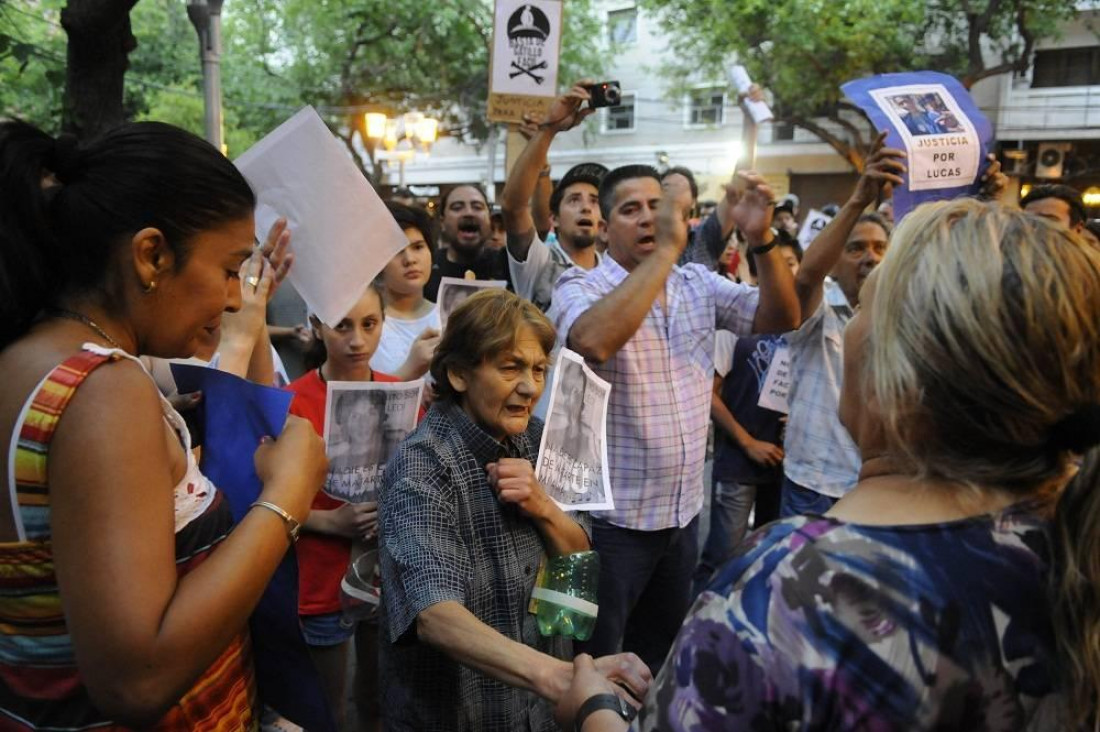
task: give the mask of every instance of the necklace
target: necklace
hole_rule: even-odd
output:
[[[60,308],[51,308],[46,311],[49,315],[76,321],[82,323],[90,328],[111,345],[120,350],[125,350],[118,342],[105,332],[105,330],[92,320],[86,316],[80,313]]]

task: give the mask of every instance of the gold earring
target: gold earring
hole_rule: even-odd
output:
[[[156,290],[157,286],[157,280],[151,280],[148,284],[143,287],[143,294],[152,294]]]

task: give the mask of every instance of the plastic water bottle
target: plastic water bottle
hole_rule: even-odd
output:
[[[537,602],[536,616],[540,633],[545,636],[559,635],[584,641],[590,638],[595,625],[598,609],[596,601],[599,576],[599,557],[595,551],[587,551],[553,557],[549,560],[539,585],[534,588],[532,596]]]

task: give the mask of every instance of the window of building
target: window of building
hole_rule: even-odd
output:
[[[690,126],[721,126],[724,122],[725,93],[722,88],[697,89],[689,93],[688,113],[686,123]]]
[[[606,108],[604,132],[631,131],[635,129],[635,99],[633,94],[622,94],[622,104]]]
[[[635,7],[621,9],[608,12],[608,24],[609,40],[614,44],[624,45],[636,43],[637,37],[637,11]]]
[[[1032,88],[1100,85],[1100,46],[1068,48],[1037,51],[1035,55],[1032,83]]]

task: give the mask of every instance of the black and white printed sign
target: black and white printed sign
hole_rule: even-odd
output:
[[[488,117],[493,121],[521,122],[524,112],[543,112],[557,95],[558,65],[561,44],[562,12],[562,0],[496,0],[494,15],[494,34],[492,50]]]
[[[502,280],[471,280],[449,277],[441,277],[437,297],[441,326],[445,329],[450,314],[469,297],[485,289],[505,288],[508,284]]]
[[[558,356],[546,423],[543,433],[536,468],[536,476],[546,492],[563,510],[612,510],[614,506],[609,477],[606,441],[607,407],[611,386],[591,370],[579,355],[563,348]]]
[[[323,490],[334,498],[352,503],[376,501],[385,466],[399,444],[415,428],[424,385],[423,379],[411,382],[390,383],[380,382],[328,382],[324,436],[329,463],[329,473]]]

